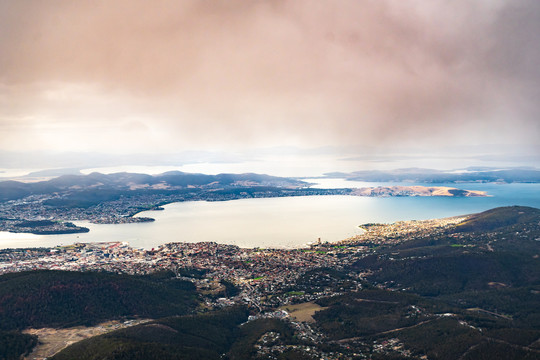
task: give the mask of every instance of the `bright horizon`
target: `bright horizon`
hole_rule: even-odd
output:
[[[540,30],[540,4],[536,1],[394,1],[268,1],[164,2],[128,1],[18,1],[0,0],[0,169],[97,168],[115,166],[159,166],[225,172],[251,171],[296,176],[315,176],[323,172],[410,167],[454,169],[470,166],[540,166],[540,105],[538,101],[540,50],[536,37]]]

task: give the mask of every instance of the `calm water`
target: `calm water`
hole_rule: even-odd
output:
[[[52,246],[77,242],[127,241],[134,247],[152,248],[167,242],[187,242],[210,241],[238,245],[242,247],[299,247],[315,241],[320,237],[322,241],[337,241],[351,236],[359,232],[358,225],[370,222],[391,222],[403,220],[438,218],[478,212],[499,206],[516,205],[540,207],[540,184],[459,184],[458,188],[487,191],[492,197],[482,198],[408,197],[376,198],[345,196],[324,196],[238,200],[223,202],[186,202],[166,205],[164,211],[148,211],[139,215],[153,217],[157,221],[150,223],[112,225],[99,225],[77,222],[90,228],[90,233],[63,235],[41,235],[0,233],[0,248]],[[346,182],[342,180],[316,180],[322,183],[319,187],[374,186],[379,184]]]

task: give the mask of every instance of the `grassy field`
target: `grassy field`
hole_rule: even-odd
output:
[[[50,328],[30,329],[25,330],[24,333],[38,336],[39,342],[30,355],[25,359],[30,360],[38,360],[48,358],[52,356],[68,346],[81,340],[85,339],[106,333],[110,331],[116,330],[143,323],[151,320],[134,320],[129,322],[109,321],[90,327],[81,326],[59,329]]]
[[[313,322],[315,321],[312,316],[318,311],[325,310],[326,308],[319,305],[313,302],[307,302],[299,304],[291,305],[287,305],[280,308],[281,309],[287,311],[295,320],[305,322]]]

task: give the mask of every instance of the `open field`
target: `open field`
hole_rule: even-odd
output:
[[[305,322],[315,322],[312,316],[318,311],[325,310],[326,308],[319,305],[313,302],[308,302],[292,305],[288,305],[280,307],[280,309],[287,311],[295,320]]]
[[[52,356],[68,346],[79,341],[115,330],[151,321],[146,319],[132,320],[123,322],[115,320],[113,321],[108,321],[92,327],[79,326],[75,327],[60,329],[48,328],[32,329],[28,329],[22,332],[29,334],[38,336],[39,343],[25,360],[42,360]]]

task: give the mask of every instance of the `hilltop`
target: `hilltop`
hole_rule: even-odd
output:
[[[469,232],[475,231],[479,232],[486,231],[490,231],[518,224],[527,224],[534,223],[540,216],[540,209],[520,206],[514,206],[510,207],[502,207],[493,209],[477,214],[472,215],[468,220],[460,224],[457,228],[458,231]]]
[[[93,202],[106,200],[115,196],[119,191],[142,190],[171,190],[194,189],[219,189],[225,187],[243,187],[250,186],[296,188],[306,186],[305,182],[289,178],[277,177],[261,174],[248,173],[244,174],[225,174],[211,175],[187,173],[176,171],[172,171],[156,175],[151,175],[125,172],[109,174],[104,174],[96,172],[86,175],[63,175],[50,180],[30,183],[15,181],[0,181],[0,201],[20,199],[32,195],[41,195],[66,191],[76,192],[84,190],[91,191],[101,190],[105,193],[105,197],[96,197]]]

